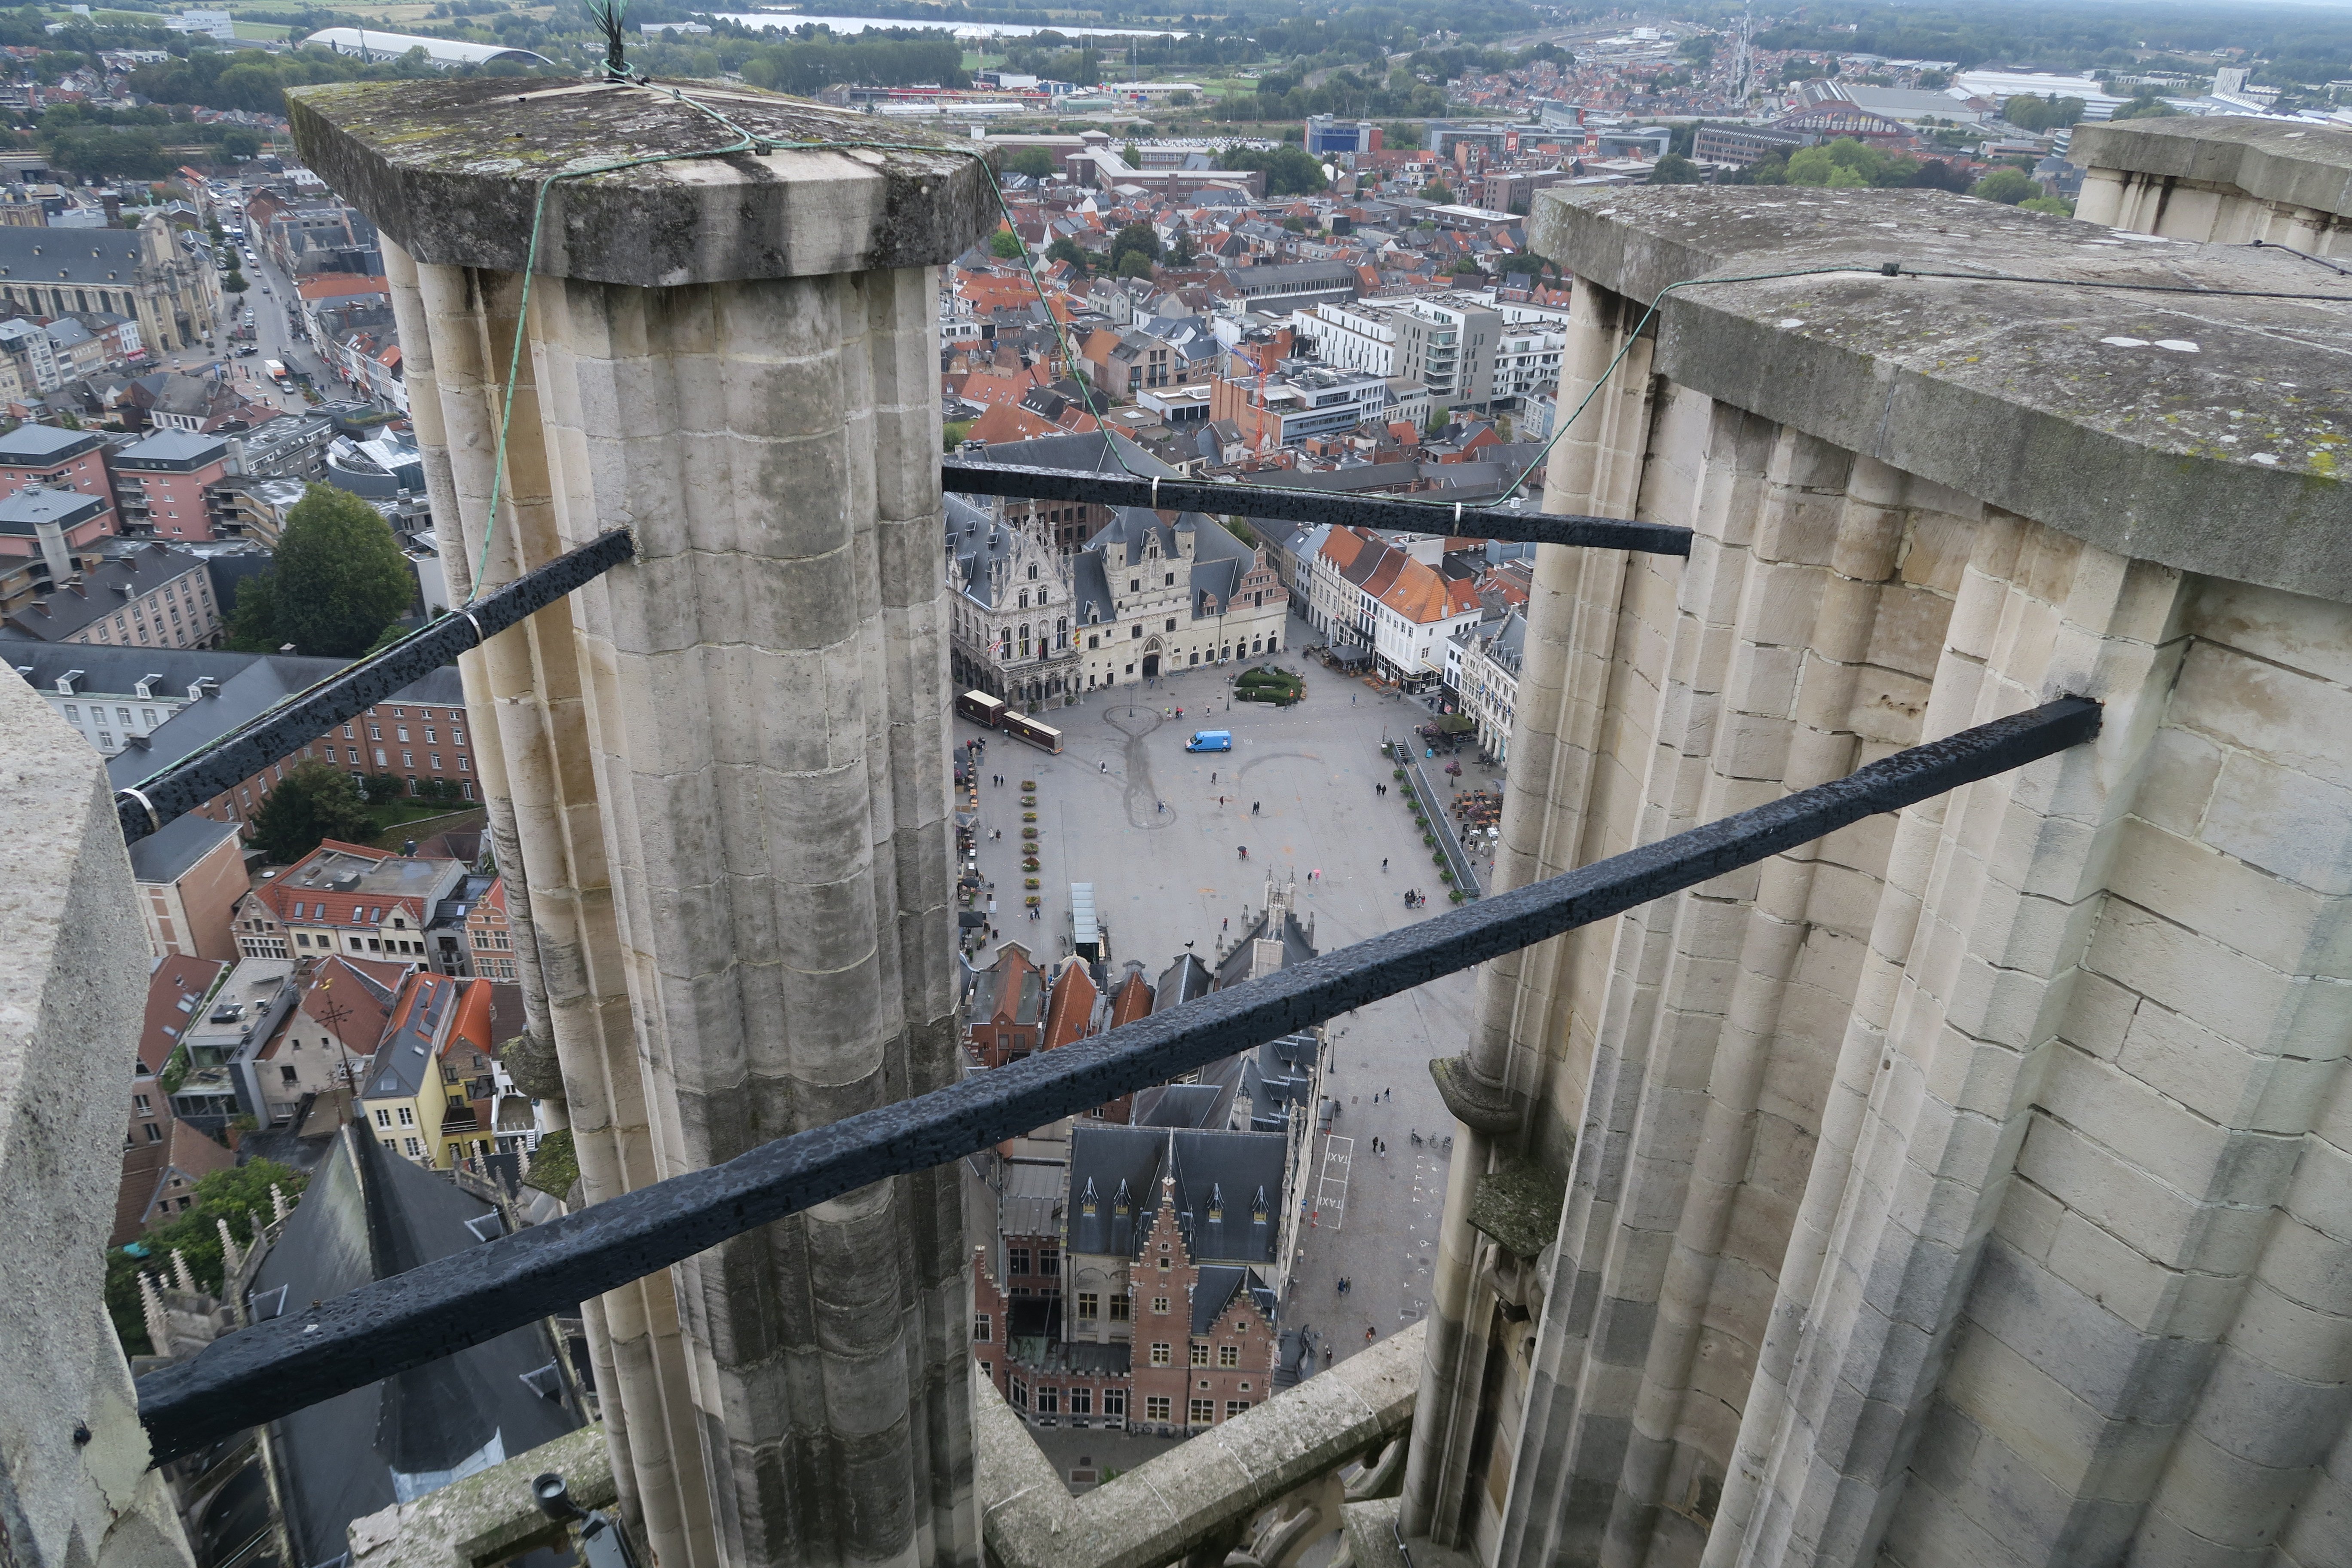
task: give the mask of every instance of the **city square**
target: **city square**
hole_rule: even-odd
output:
[[[1204,669],[1086,695],[1076,704],[1035,715],[1063,731],[1064,752],[1053,756],[958,717],[956,742],[988,741],[978,768],[978,872],[993,886],[995,935],[976,960],[982,964],[1003,941],[1020,941],[1042,964],[1070,953],[1070,883],[1091,883],[1114,978],[1133,960],[1153,979],[1188,948],[1207,963],[1264,910],[1268,878],[1296,884],[1297,908],[1325,953],[1453,907],[1380,745],[1431,721],[1424,703],[1381,692],[1313,658],[1304,621],[1292,621],[1295,651],[1277,662],[1307,677],[1307,697],[1289,709],[1232,700],[1229,671]],[[1318,1133],[1301,1194],[1310,1218],[1284,1296],[1281,1328],[1309,1331],[1334,1361],[1423,1315],[1445,1180],[1444,1113],[1424,1064],[1461,1048],[1470,1024],[1475,974],[1465,972],[1331,1020],[1325,1091],[1338,1108],[1328,1133]],[[1425,763],[1439,790],[1499,787],[1500,771],[1482,769],[1465,749],[1458,778]],[[1230,730],[1233,751],[1189,752],[1185,744],[1197,731]],[[1037,827],[1035,873],[1022,870],[1023,826]],[[1025,914],[1029,877],[1037,880],[1038,918]],[[1034,781],[1035,807],[1021,805],[1024,781]],[[1406,908],[1408,889],[1428,895],[1426,906]]]

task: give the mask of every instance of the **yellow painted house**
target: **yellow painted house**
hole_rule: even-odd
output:
[[[392,1152],[422,1164],[446,1169],[478,1138],[478,1117],[467,1080],[487,1071],[491,1045],[491,983],[418,972],[404,980],[382,1039],[362,1079],[361,1106],[368,1126]]]

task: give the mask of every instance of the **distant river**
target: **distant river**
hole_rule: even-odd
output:
[[[1049,31],[1066,37],[1152,37],[1187,35],[1183,29],[1121,29],[1055,25],[1018,25],[975,22],[931,23],[918,19],[846,16],[777,12],[717,14],[719,18],[753,28],[794,29],[805,24],[823,24],[836,35],[854,34],[875,28],[920,28],[949,31],[963,38],[1021,37]]]

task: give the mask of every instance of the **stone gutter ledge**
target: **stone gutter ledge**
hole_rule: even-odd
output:
[[[1017,1415],[975,1372],[976,1472],[988,1557],[1001,1568],[1163,1568],[1223,1530],[1239,1525],[1265,1506],[1407,1431],[1422,1370],[1424,1326],[1417,1323],[1076,1499]]]

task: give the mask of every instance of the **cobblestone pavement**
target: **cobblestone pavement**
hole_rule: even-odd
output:
[[[1116,966],[1137,959],[1153,980],[1187,945],[1213,965],[1220,936],[1240,931],[1264,902],[1267,874],[1295,878],[1319,950],[1327,952],[1448,907],[1431,852],[1422,845],[1378,745],[1430,719],[1420,702],[1395,700],[1296,652],[1277,661],[1307,676],[1307,698],[1289,710],[1227,700],[1226,680],[1215,671],[1185,672],[1150,688],[1125,688],[1038,715],[1065,732],[1065,752],[1053,757],[999,734],[980,764],[981,874],[995,880],[1000,940],[1021,940],[1043,963],[1070,952],[1069,883],[1091,880]],[[1332,1136],[1315,1139],[1313,1172],[1302,1184],[1316,1222],[1305,1230],[1281,1314],[1284,1328],[1309,1328],[1338,1359],[1424,1313],[1447,1170],[1443,1146],[1411,1141],[1449,1126],[1424,1063],[1462,1048],[1468,1027],[1474,980],[1465,973],[1335,1019],[1325,1091],[1339,1102]],[[1022,827],[1037,829],[1039,920],[1023,917]],[[1197,729],[1231,729],[1236,748],[1230,753],[1187,753],[1183,743]],[[1465,775],[1440,785],[1490,786],[1488,773],[1466,762]],[[1022,782],[1034,781],[1035,823],[1023,823]],[[1406,910],[1401,895],[1411,887],[1432,896],[1423,911]],[[959,718],[959,742],[984,732]]]

